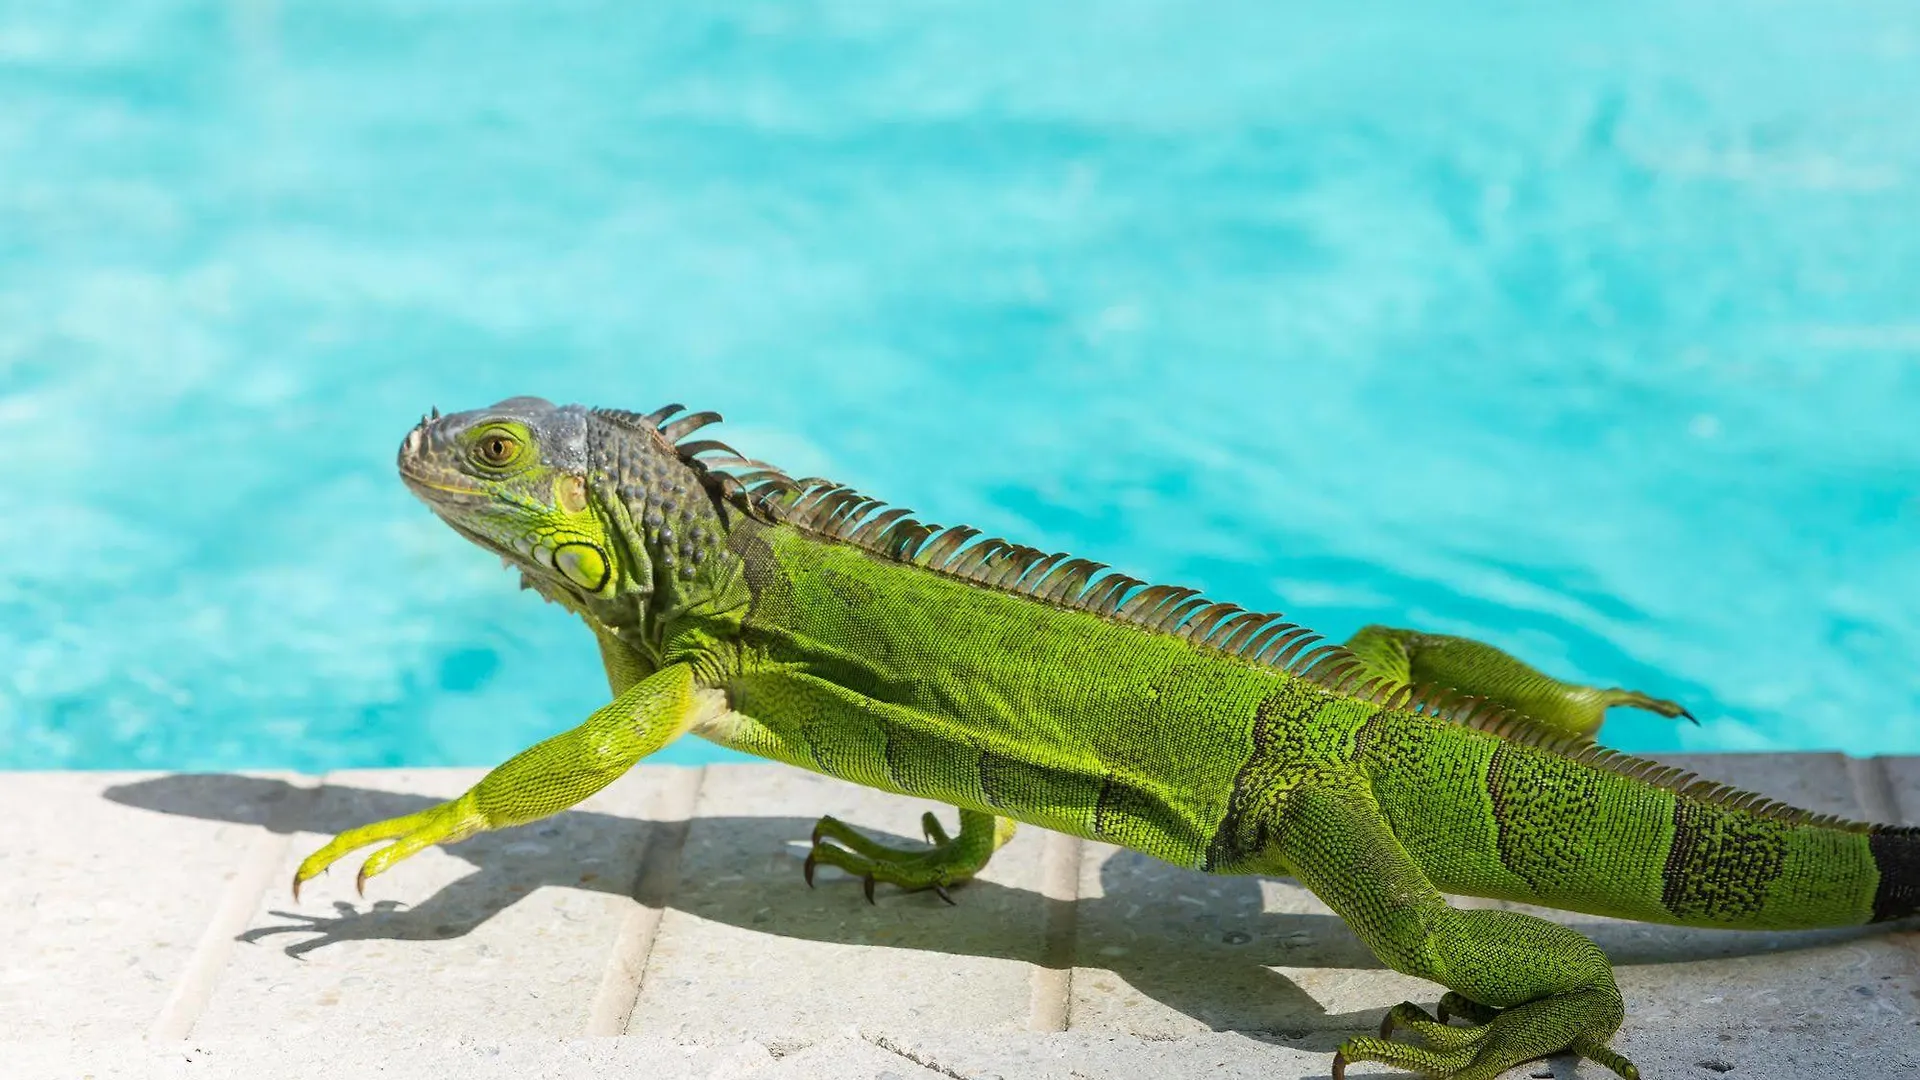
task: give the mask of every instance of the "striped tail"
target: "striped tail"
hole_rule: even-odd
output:
[[[1764,929],[1795,929],[1886,921],[1910,915],[1920,908],[1920,829],[1822,818],[1729,789],[1730,801],[1718,802],[1684,793],[1663,790],[1670,797],[1670,827],[1660,868],[1659,911],[1644,918],[1690,925]]]
[[[1747,929],[1790,929],[1843,926],[1901,918],[1920,910],[1920,828],[1860,823],[1807,811],[1684,772],[1564,737],[1509,715],[1484,726],[1402,713],[1405,722],[1370,748],[1375,793],[1396,835],[1442,891],[1531,902],[1562,909],[1652,922]]]

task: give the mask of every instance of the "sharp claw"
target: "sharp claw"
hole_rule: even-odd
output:
[[[803,863],[803,875],[808,888],[814,888],[814,878],[816,866],[816,860],[814,854],[810,851]]]
[[[365,891],[364,887],[368,876],[368,871],[367,866],[363,864],[356,877],[356,891],[360,897],[365,898]]]
[[[818,846],[821,840],[822,836],[821,826],[823,822],[817,822],[812,830],[810,834],[810,841],[812,845]]]
[[[870,905],[878,904],[875,898],[875,888],[876,882],[874,876],[870,873],[863,878],[863,890],[866,898]]]
[[[1345,1069],[1347,1062],[1342,1052],[1336,1051],[1332,1060],[1330,1074],[1332,1080],[1345,1080]]]
[[[440,418],[440,413],[436,406],[431,409],[430,419],[436,420]]]
[[[292,880],[292,897],[295,904],[299,904],[300,893],[303,882],[297,871]]]
[[[949,905],[957,906],[956,902],[952,897],[944,885],[935,885],[931,887],[938,897],[944,901]]]
[[[1682,707],[1679,711],[1679,715],[1695,725],[1700,727],[1700,721],[1689,711]]]

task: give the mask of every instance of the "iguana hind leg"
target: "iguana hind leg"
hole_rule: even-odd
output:
[[[921,822],[930,846],[922,849],[902,849],[874,842],[831,816],[822,817],[816,825],[804,869],[807,882],[812,886],[815,864],[833,865],[863,878],[868,901],[873,902],[875,881],[898,885],[909,890],[932,889],[951,904],[946,888],[966,882],[986,866],[994,851],[1012,838],[1014,821],[984,812],[960,809],[960,835],[950,838],[933,813],[925,813]]]
[[[1440,1080],[1488,1080],[1514,1064],[1570,1049],[1634,1080],[1638,1070],[1605,1046],[1625,1014],[1609,963],[1594,943],[1570,929],[1530,915],[1503,911],[1451,908],[1395,838],[1364,782],[1329,776],[1304,783],[1288,794],[1280,811],[1276,855],[1283,866],[1339,914],[1384,963],[1398,971],[1441,983],[1455,992],[1445,1000],[1451,1011],[1479,1021],[1469,1028],[1444,1025],[1409,1003],[1389,1013],[1383,1037],[1397,1024],[1424,1038],[1423,1045],[1364,1035],[1345,1041],[1336,1058],[1335,1077],[1352,1061],[1376,1061]]]
[[[1344,645],[1360,662],[1365,675],[1399,685],[1452,690],[1516,710],[1562,732],[1588,739],[1594,738],[1610,707],[1621,706],[1643,709],[1665,717],[1697,720],[1680,704],[1633,690],[1585,686],[1552,678],[1496,647],[1470,639],[1370,624],[1355,633]]]

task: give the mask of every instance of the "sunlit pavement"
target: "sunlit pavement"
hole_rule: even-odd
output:
[[[571,813],[419,855],[354,892],[352,859],[290,896],[293,866],[335,831],[459,793],[479,770],[368,770],[325,775],[0,772],[0,1074],[9,1077],[233,1076],[700,1077],[1324,1077],[1341,1038],[1376,1028],[1384,1009],[1404,999],[1433,1004],[1438,988],[1382,969],[1338,920],[1292,881],[1210,877],[1028,827],[950,905],[882,886],[869,906],[857,880],[824,868],[810,890],[800,870],[812,821],[827,812],[899,843],[918,842],[923,804],[778,766],[644,767]],[[1682,930],[1564,914],[1613,956],[1630,1013],[1616,1045],[1649,1077],[1920,1076],[1920,933],[1882,930],[1771,934]],[[1920,823],[1920,759],[1780,754],[1675,756],[1665,759],[1823,812]],[[1597,1077],[1598,1067],[1558,1057],[1508,1075]]]

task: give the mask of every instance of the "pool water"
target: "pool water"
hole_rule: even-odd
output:
[[[1532,4],[1078,3],[328,4],[124,2],[0,5],[0,431],[0,768],[486,765],[585,716],[607,693],[589,636],[434,519],[394,478],[393,452],[419,414],[525,394],[646,410],[671,400],[727,413],[723,438],[797,473],[825,473],[917,510],[1291,615],[1338,638],[1371,621],[1481,636],[1557,673],[1682,699],[1703,726],[1617,712],[1604,737],[1632,750],[1805,748],[1920,753],[1920,27],[1920,5],[1888,2]],[[718,756],[686,739],[667,760]]]

